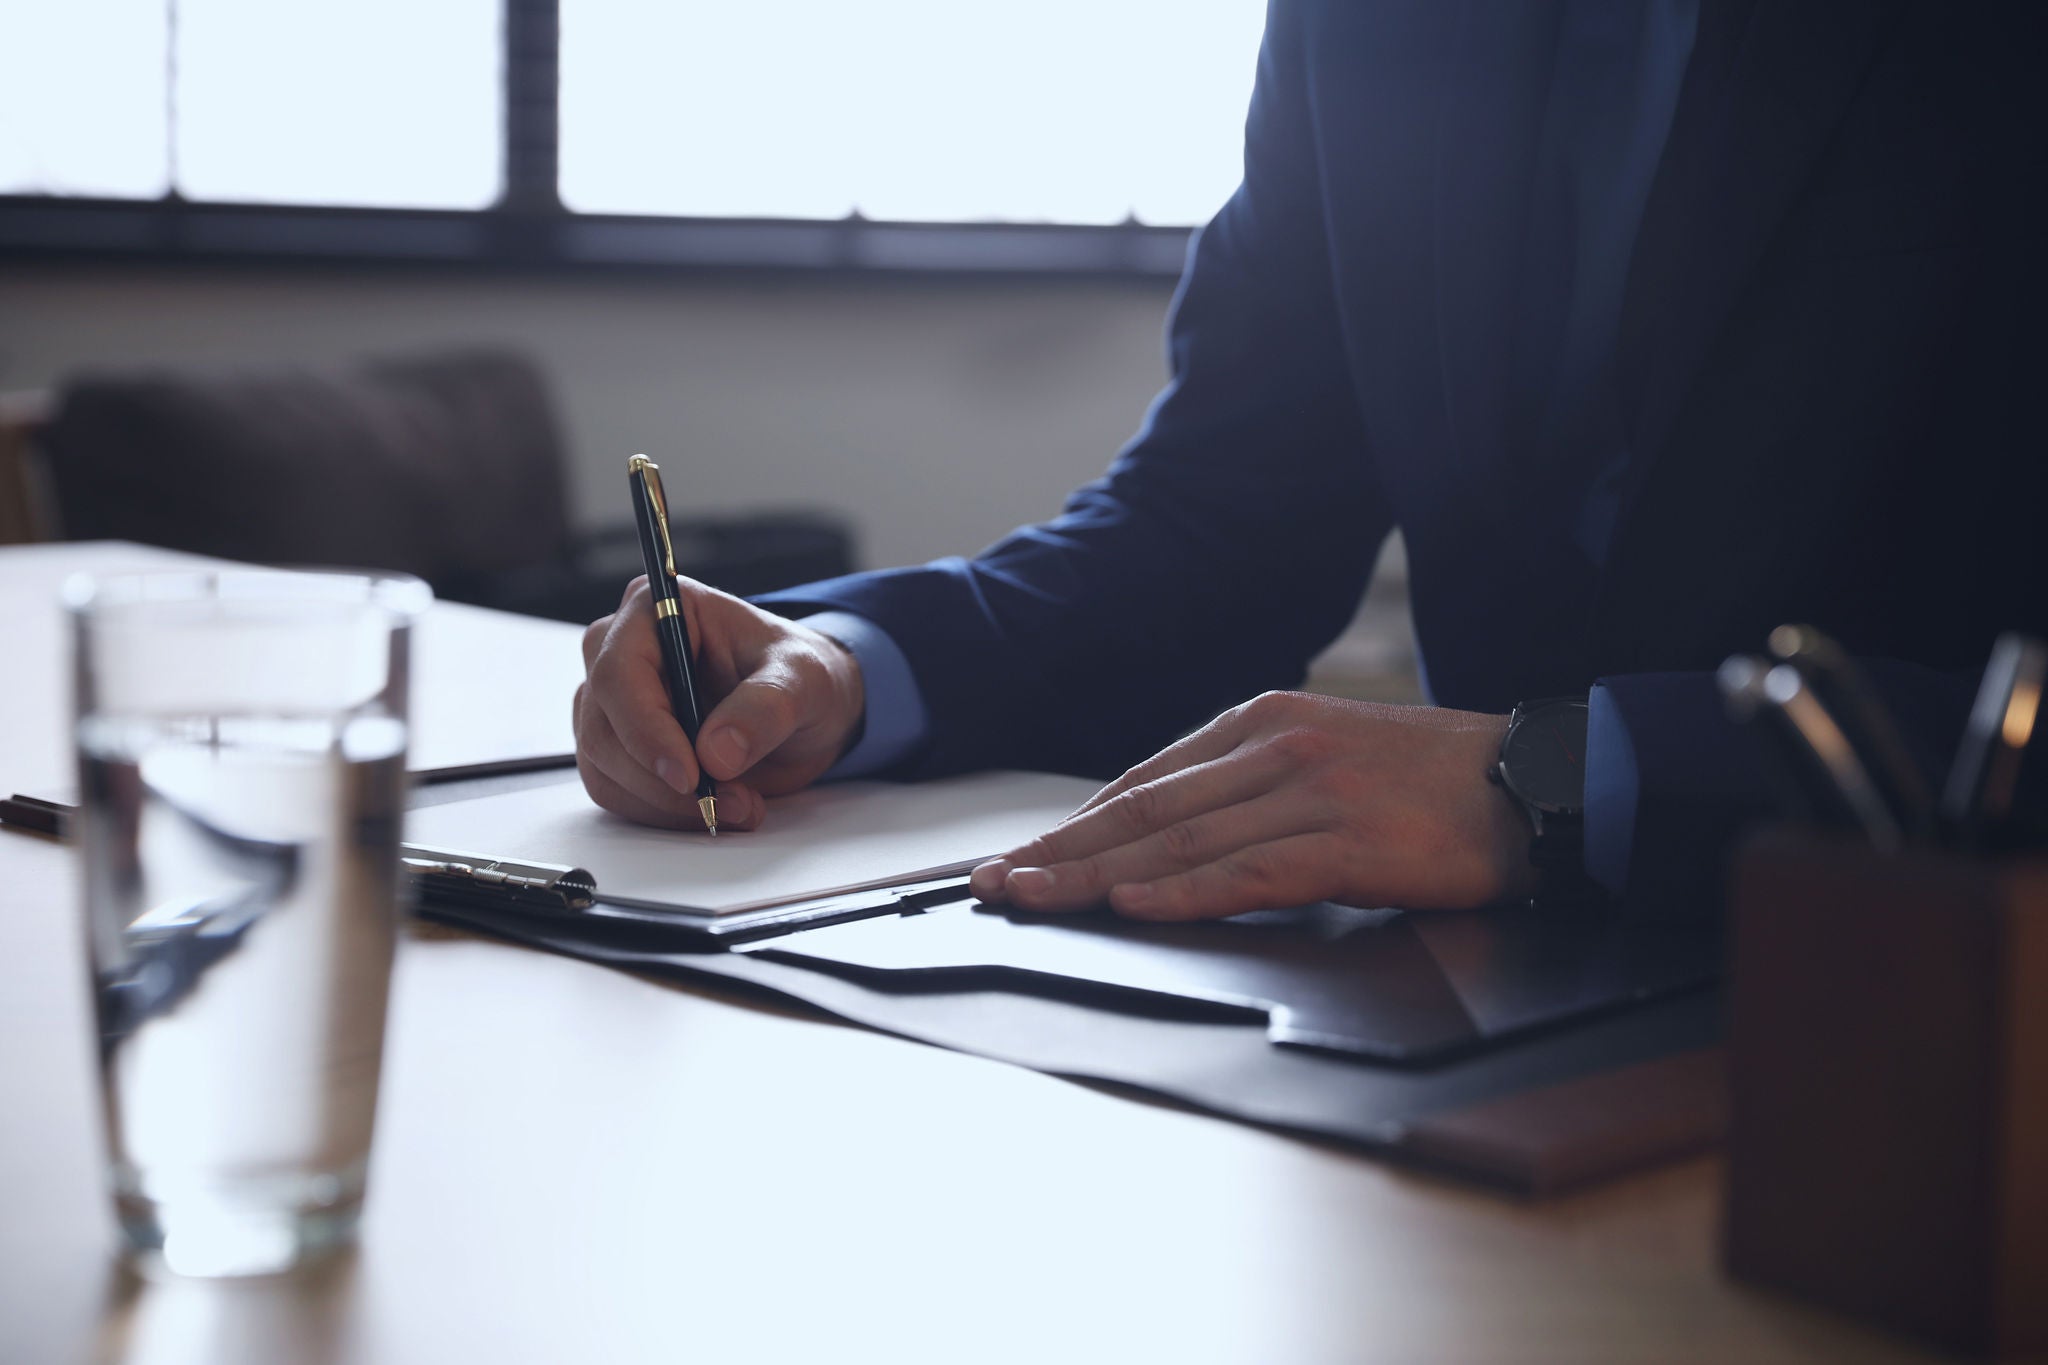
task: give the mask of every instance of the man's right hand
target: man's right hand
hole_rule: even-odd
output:
[[[696,798],[699,757],[718,785],[719,823],[742,830],[758,825],[766,811],[762,797],[799,790],[823,774],[850,746],[865,710],[860,667],[850,651],[831,638],[686,578],[679,581],[702,703],[708,708],[695,752],[669,707],[653,625],[652,597],[643,576],[629,585],[618,611],[591,624],[582,642],[587,676],[573,699],[578,768],[589,795],[599,806],[637,822],[674,828],[702,829]]]

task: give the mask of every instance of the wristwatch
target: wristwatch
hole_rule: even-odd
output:
[[[1584,697],[1558,697],[1525,702],[1513,708],[1495,766],[1486,775],[1517,801],[1532,825],[1530,860],[1539,872],[1534,902],[1584,901],[1593,895],[1594,885],[1585,873],[1583,851],[1585,760],[1588,706]]]

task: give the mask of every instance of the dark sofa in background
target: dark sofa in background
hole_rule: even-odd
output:
[[[70,540],[124,539],[258,563],[343,565],[414,572],[446,598],[584,622],[614,608],[624,583],[640,571],[637,545],[624,519],[624,451],[619,453],[621,521],[594,533],[578,533],[569,525],[564,444],[544,377],[531,359],[510,350],[477,350],[369,361],[347,369],[280,368],[211,375],[164,371],[84,374],[63,385],[45,406],[32,440],[54,534]],[[778,512],[734,519],[677,515],[673,523],[679,570],[746,596],[848,571],[854,566],[850,534],[836,518],[815,512]]]

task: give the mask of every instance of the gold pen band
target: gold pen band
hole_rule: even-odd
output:
[[[679,609],[677,601],[670,598],[656,597],[654,608],[657,619],[663,619],[677,614]]]

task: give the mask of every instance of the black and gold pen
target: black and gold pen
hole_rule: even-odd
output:
[[[691,643],[677,579],[666,500],[657,465],[644,454],[634,454],[629,461],[629,475],[637,529],[654,605],[654,630],[661,655],[664,679],[674,716],[695,749],[703,713],[694,676]],[[717,835],[716,784],[698,761],[697,804],[709,833]]]

